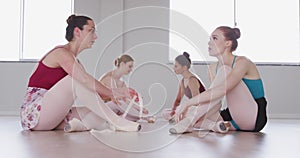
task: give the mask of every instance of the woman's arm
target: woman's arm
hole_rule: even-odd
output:
[[[180,105],[181,100],[184,94],[183,90],[182,86],[183,88],[182,82],[180,82],[178,89],[177,95],[175,100],[173,104],[172,110],[170,114],[172,117],[175,113],[176,108]]]
[[[102,96],[113,97],[113,94],[111,90],[102,84],[98,81],[92,76],[85,71],[83,67],[76,59],[73,54],[65,49],[61,48],[62,49],[57,49],[58,52],[55,53],[55,57],[54,57],[60,67],[62,67],[68,74],[69,75],[78,81],[89,89],[95,91],[100,95]]]
[[[188,86],[191,91],[192,97],[196,96],[197,95],[201,93],[199,91],[200,85],[198,81],[195,77],[191,77],[189,80]]]
[[[238,61],[237,59],[234,67],[231,72],[229,72],[224,82],[218,83],[217,83],[211,87],[207,90],[196,96],[187,101],[185,104],[187,107],[200,104],[200,105],[217,99],[224,96],[224,95],[236,86],[242,79],[246,74],[249,68],[250,63],[248,62],[250,61],[244,58],[240,58]],[[218,78],[214,78],[215,81]],[[221,71],[220,68],[219,71]],[[214,82],[211,83],[214,84]]]

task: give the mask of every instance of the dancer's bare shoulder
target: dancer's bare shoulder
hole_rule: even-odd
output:
[[[110,87],[111,86],[112,72],[112,71],[105,73],[104,75],[100,77],[99,81],[105,85],[105,86]]]
[[[243,69],[244,73],[244,76],[242,77],[250,79],[255,79],[260,78],[260,76],[255,63],[254,63],[248,58],[244,56],[239,56],[236,61],[236,64],[239,69]]]

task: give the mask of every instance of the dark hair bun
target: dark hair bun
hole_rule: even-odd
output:
[[[235,38],[238,39],[240,38],[241,34],[239,28],[234,28],[232,29],[235,35]]]
[[[68,25],[69,25],[74,18],[75,17],[77,16],[75,14],[71,14],[73,15],[70,15],[66,21]]]
[[[188,60],[190,56],[187,52],[183,52],[183,54]]]

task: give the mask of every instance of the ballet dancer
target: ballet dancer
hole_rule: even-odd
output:
[[[191,98],[199,94],[204,91],[205,91],[205,87],[204,86],[198,77],[189,70],[191,66],[191,60],[189,56],[191,56],[186,52],[185,51],[182,55],[178,55],[175,59],[174,68],[173,66],[174,71],[176,74],[180,74],[182,77],[182,79],[179,85],[177,96],[175,100],[171,109],[164,109],[162,113],[162,116],[171,123],[175,122],[174,121],[174,115],[176,112],[177,107],[179,106],[183,97],[185,96],[190,99]]]
[[[153,117],[146,117],[145,115],[149,114],[148,110],[147,109],[143,107],[142,96],[132,88],[128,87],[124,81],[121,79],[126,75],[127,75],[133,70],[134,64],[134,60],[131,56],[127,54],[124,54],[114,60],[115,69],[112,70],[106,73],[102,76],[100,77],[99,81],[109,88],[123,88],[128,89],[128,94],[132,100],[134,96],[137,98],[135,98],[130,106],[129,107],[131,99],[124,102],[122,101],[121,100],[119,105],[115,103],[109,98],[104,98],[104,99],[107,103],[107,104],[116,114],[124,116],[127,119],[133,121],[137,121],[141,119],[147,120],[148,122],[153,123]]]
[[[139,123],[133,122],[125,119],[115,114],[103,101],[100,96],[110,98],[116,102],[120,99],[124,99],[126,95],[123,89],[109,89],[92,76],[86,72],[83,66],[76,57],[84,50],[92,47],[97,38],[94,21],[89,17],[81,15],[70,15],[67,20],[68,25],[66,29],[65,39],[69,42],[65,45],[57,46],[46,54],[37,64],[36,68],[30,77],[24,100],[20,110],[21,124],[24,130],[49,130],[64,129],[68,131],[99,129],[110,127],[115,130],[126,131],[138,131],[141,127]],[[73,104],[77,97],[84,106],[82,107],[74,107]]]
[[[209,67],[210,80],[212,81],[211,86],[205,91],[189,100],[182,105],[184,107],[175,116],[177,123],[174,127],[170,128],[169,132],[174,134],[187,132],[191,131],[191,129],[201,117],[203,119],[202,123],[205,126],[212,123],[211,127],[219,121],[226,121],[217,125],[222,129],[225,134],[229,130],[248,131],[257,132],[263,129],[267,122],[266,105],[267,107],[262,79],[256,66],[252,61],[244,56],[238,56],[233,54],[238,45],[237,39],[240,37],[240,30],[237,28],[232,28],[225,26],[220,26],[213,31],[208,42],[208,47],[209,55],[217,58],[219,60],[215,63],[212,63]],[[220,103],[225,95],[227,103],[227,108],[219,112]],[[203,118],[214,117],[212,120],[216,119],[216,121],[207,121]]]

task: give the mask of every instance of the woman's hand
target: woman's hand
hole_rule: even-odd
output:
[[[185,118],[189,108],[191,105],[187,104],[187,101],[185,104],[178,106],[181,107],[178,112],[175,113],[174,116],[176,123],[177,123],[183,119]]]
[[[120,105],[119,101],[117,100],[124,100],[122,101],[126,102],[126,98],[129,98],[128,91],[128,89],[126,88],[112,88],[111,91],[112,89],[112,93],[113,95],[111,97],[112,101],[117,104]]]
[[[172,109],[171,113],[170,111],[170,116],[174,116],[175,114],[175,110]]]
[[[149,112],[146,108],[143,107],[142,109],[142,113],[146,115],[150,113]],[[138,110],[136,111],[140,112],[140,106],[135,106],[137,105],[133,106],[135,110]]]
[[[146,115],[149,114],[149,111],[145,108],[142,109],[144,115],[145,113]]]

